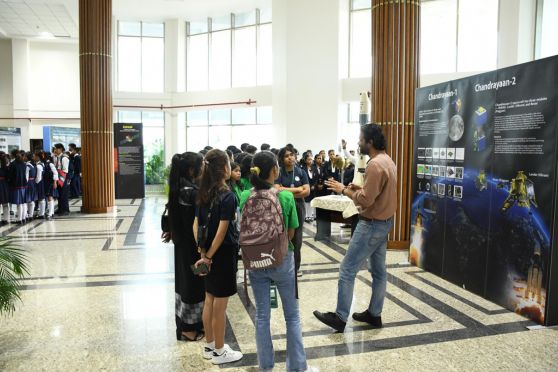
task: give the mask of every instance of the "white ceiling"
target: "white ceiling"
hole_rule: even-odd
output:
[[[79,36],[78,29],[78,0],[0,0],[0,37],[9,38],[36,38],[47,33],[53,34],[56,38],[76,40]],[[213,16],[220,16],[234,12],[243,12],[257,8],[264,9],[271,9],[271,0],[113,0],[113,14],[115,18],[126,20],[162,21],[170,19],[198,20]]]
[[[78,38],[78,27],[76,17],[71,14],[73,10],[71,6],[72,1],[63,1],[65,0],[53,1],[19,0],[0,0],[0,34],[5,37],[38,37],[43,33],[49,33],[60,38]]]

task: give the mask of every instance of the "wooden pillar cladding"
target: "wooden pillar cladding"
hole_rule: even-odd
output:
[[[372,0],[372,121],[382,126],[388,143],[387,152],[397,165],[398,175],[398,207],[394,221],[394,227],[390,235],[388,248],[403,249],[409,248],[411,193],[411,177],[413,154],[415,91],[419,84],[420,1],[398,0]]]
[[[82,147],[82,173],[83,203],[82,211],[86,213],[104,213],[113,211],[115,194],[114,186],[113,134],[112,111],[112,79],[111,74],[112,56],[111,52],[112,12],[112,0],[79,0],[79,32],[81,129]]]

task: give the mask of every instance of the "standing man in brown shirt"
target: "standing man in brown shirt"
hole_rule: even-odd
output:
[[[364,183],[362,187],[351,184],[346,187],[342,184],[331,179],[325,182],[329,190],[345,195],[351,198],[359,210],[359,221],[339,270],[337,310],[333,312],[322,313],[314,310],[314,315],[322,322],[338,331],[343,333],[349,314],[353,296],[354,282],[359,269],[364,261],[368,259],[368,269],[372,276],[372,295],[368,309],[360,313],[352,313],[353,320],[368,323],[376,328],[382,327],[381,314],[385,297],[387,280],[386,263],[387,236],[392,227],[397,202],[396,185],[396,166],[392,160],[386,153],[386,141],[380,127],[375,124],[362,125],[359,141],[360,153],[369,155],[370,159],[367,165],[364,177]]]

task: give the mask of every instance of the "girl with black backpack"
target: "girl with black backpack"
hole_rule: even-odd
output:
[[[203,311],[203,321],[207,345],[204,347],[203,357],[218,365],[238,361],[243,357],[241,352],[232,350],[228,345],[224,344],[225,322],[225,315],[229,297],[237,293],[237,286],[236,279],[238,256],[238,229],[235,222],[237,207],[235,195],[227,186],[226,181],[230,178],[231,170],[229,159],[226,153],[220,150],[215,149],[209,151],[205,157],[198,198],[198,206],[193,228],[201,256],[200,260],[196,262],[194,269],[205,277],[205,301]]]

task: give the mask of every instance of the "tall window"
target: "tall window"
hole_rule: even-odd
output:
[[[140,92],[164,92],[164,23],[130,22],[119,21],[118,24],[117,91]]]
[[[491,70],[497,68],[497,33],[499,0],[431,0],[422,2],[421,9],[421,74],[447,73]]]
[[[351,0],[350,23],[349,62],[349,77],[353,78],[358,77],[370,77],[372,61],[371,56],[372,51],[371,27],[371,0]]]
[[[187,134],[187,151],[198,151],[209,145],[213,147],[223,149],[230,145],[234,145],[239,146],[249,138],[251,143],[258,145],[267,141],[271,127],[272,117],[272,108],[268,106],[262,107],[245,107],[230,109],[218,109],[194,111],[189,111],[186,116]]]
[[[143,123],[143,129],[144,163],[145,168],[146,184],[156,184],[163,183],[164,177],[164,121],[164,113],[160,111],[118,111],[118,121],[122,123]]]
[[[558,0],[539,0],[537,14],[538,14],[537,25],[536,56],[536,58],[543,58],[558,55],[558,43],[556,40],[556,35],[558,35],[558,22],[556,22],[556,17],[558,14]]]
[[[359,115],[360,113],[360,102],[341,103],[340,110],[340,121],[341,125],[340,132],[340,136],[347,141],[347,150],[357,150],[358,146],[360,131]]]
[[[200,22],[187,22],[186,27],[187,36],[186,57],[186,86],[188,91],[210,90],[271,84],[272,66],[272,36],[271,11],[258,9],[244,13],[238,13],[220,17],[209,18]]]

